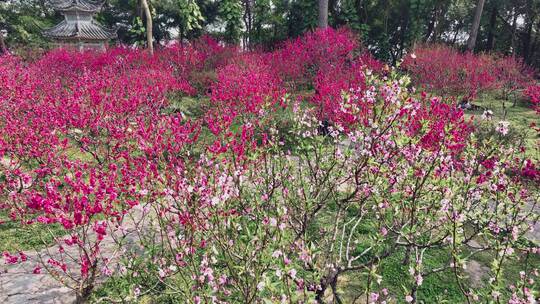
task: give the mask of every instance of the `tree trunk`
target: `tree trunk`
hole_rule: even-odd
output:
[[[318,3],[319,12],[318,21],[318,27],[323,29],[328,27],[328,0],[319,0]]]
[[[530,57],[531,35],[532,37],[532,25],[528,25],[526,34],[524,39],[523,46],[523,55],[522,53],[524,60],[528,63],[530,63],[529,59]]]
[[[467,44],[467,49],[470,51],[474,51],[476,43],[477,36],[479,28],[485,0],[478,0],[472,25],[469,37]]]
[[[495,34],[495,30],[497,22],[497,9],[498,9],[496,4],[494,4],[492,8],[491,13],[488,32],[487,43],[486,49],[489,50],[493,50],[495,45],[495,37],[494,39]]]
[[[400,42],[398,46],[398,51],[399,57],[402,57],[404,51],[407,46],[406,44],[407,42],[407,33],[409,29],[410,25],[410,13],[408,9],[404,9],[401,21],[402,21],[400,33]],[[392,63],[395,64],[395,62]]]
[[[435,6],[431,13],[431,17],[429,19],[429,24],[428,22],[426,33],[424,37],[424,42],[428,42],[433,31],[434,30],[437,17],[437,6]]]
[[[458,34],[461,29],[463,25],[462,22],[459,22],[456,26],[453,38],[452,39],[452,45],[453,47],[456,43]]]
[[[252,4],[252,0],[245,0],[244,3],[244,23],[246,28],[246,32],[243,39],[244,41],[244,48],[248,50],[251,50],[252,44],[252,31],[253,23]]]
[[[152,56],[153,54],[153,29],[151,12],[150,11],[147,0],[141,0],[142,7],[144,11],[146,19],[146,28],[147,46],[149,51]]]
[[[530,2],[529,2],[526,7],[526,11],[525,20],[528,20],[525,24],[525,33],[523,37],[523,51],[521,55],[523,56],[523,60],[525,60],[525,62],[529,64],[531,63],[529,59],[530,59],[531,43],[533,31],[534,24],[536,21],[536,16],[533,11],[532,3]]]
[[[516,38],[517,24],[517,20],[518,14],[517,9],[514,13],[512,24],[512,28],[511,45],[511,54],[514,55],[515,55],[516,49]]]
[[[360,0],[356,0],[356,4],[355,4],[357,15],[358,15],[360,19],[358,20],[362,23],[368,23],[368,15],[365,7],[364,4],[365,1]]]
[[[337,281],[339,273],[340,272],[335,269],[329,269],[325,276],[321,278],[320,284],[320,288],[316,292],[316,296],[315,301],[320,304],[325,303],[324,298],[325,291],[326,291],[328,287],[332,288],[332,293],[334,297],[335,300],[340,302],[341,304],[341,301],[337,295],[337,288],[336,290]]]
[[[531,65],[534,58],[536,53],[536,49],[538,42],[538,35],[536,35],[535,34],[534,39],[529,50],[528,55],[527,63]]]
[[[144,14],[143,9],[142,0],[138,0],[136,10],[136,16],[137,16],[143,20]]]
[[[334,16],[334,18],[339,16],[337,9],[340,4],[338,4],[338,0],[329,0],[328,3],[328,15]],[[335,18],[334,21],[335,22],[336,22]],[[341,2],[343,2],[342,0]],[[336,26],[335,24],[334,26]]]
[[[528,22],[526,24],[526,30],[525,35],[523,41],[523,53],[522,55],[524,59],[527,63],[530,63],[529,59],[530,53],[531,41],[532,35],[533,25],[535,21],[535,16],[528,13],[527,16],[529,17],[527,18]]]
[[[435,19],[432,38],[430,42],[436,42],[441,40],[441,36],[445,31],[444,27],[446,26],[445,21],[447,20],[446,16],[448,12],[449,8],[449,5],[442,2],[441,2],[437,5],[435,13]]]
[[[184,34],[184,30],[183,26],[179,26],[178,41],[180,46],[183,46],[184,44],[184,39],[185,35]]]
[[[7,49],[2,32],[0,30],[0,54],[4,54],[7,53]]]

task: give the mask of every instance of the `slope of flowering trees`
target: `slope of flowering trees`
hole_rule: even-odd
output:
[[[373,303],[422,301],[424,280],[442,271],[459,286],[461,300],[530,303],[538,296],[538,264],[539,247],[524,237],[538,220],[540,174],[538,160],[527,158],[523,147],[504,144],[505,126],[484,122],[491,131],[481,137],[457,107],[440,98],[411,95],[408,78],[391,71],[383,71],[382,64],[362,52],[349,31],[328,29],[307,34],[271,53],[242,53],[204,38],[189,45],[158,50],[153,58],[142,52],[118,48],[102,53],[73,53],[59,49],[29,61],[10,56],[0,57],[0,190],[1,208],[22,225],[62,225],[64,232],[55,236],[55,249],[36,266],[34,272],[47,272],[76,291],[80,303],[88,301],[102,276],[129,285],[117,296],[130,303],[147,294],[163,301],[198,303],[249,303],[346,302],[341,291],[349,277],[359,281],[352,293]],[[470,288],[466,268],[472,258],[490,252],[489,281],[481,288]],[[189,117],[168,107],[185,95],[207,94],[208,110],[200,117]],[[388,291],[389,274],[380,270],[385,261],[399,255],[410,272],[401,287]],[[6,264],[25,261],[24,252],[3,252]],[[445,251],[444,260],[436,265],[424,261],[433,251]],[[505,276],[505,269],[512,264],[524,265],[520,276]],[[111,252],[119,253],[120,258],[113,262]],[[300,90],[313,90],[313,94],[298,94]]]
[[[472,53],[462,53],[455,49],[442,45],[419,45],[409,55],[405,56],[402,67],[409,72],[415,84],[431,91],[448,96],[464,97],[472,100],[480,93],[488,91],[501,90],[505,99],[510,94],[518,90],[525,88],[533,82],[534,71],[518,58],[512,56],[500,57],[489,54],[476,55]]]

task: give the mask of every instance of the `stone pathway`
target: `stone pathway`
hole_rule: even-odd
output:
[[[534,242],[538,245],[540,246],[540,221],[539,221],[535,223],[533,231],[528,231],[525,235],[526,238]],[[529,204],[529,209],[532,209],[537,213],[540,214],[540,206],[537,205],[534,209],[533,208],[532,204],[533,203]]]
[[[472,287],[477,288],[482,287],[486,282],[490,268],[486,265],[484,265],[477,261],[473,259],[468,261],[466,270],[465,270],[468,275],[471,282]],[[524,237],[540,246],[540,221],[536,222],[532,231],[527,231]],[[470,243],[471,246],[475,248],[480,248],[482,247],[479,243],[474,240],[473,239]],[[540,213],[540,207],[538,206],[533,209],[533,205],[529,203],[529,210],[534,210],[535,212]]]
[[[3,259],[0,258],[0,303],[5,304],[65,304],[74,303],[77,295],[73,289],[65,286],[54,278],[43,267],[40,274],[33,273],[35,267],[40,264],[40,258],[46,262],[49,257],[53,257],[58,254],[58,247],[54,246],[37,252],[25,252],[28,258],[25,262],[12,265],[5,265]],[[117,249],[118,247],[110,233],[103,240],[100,247],[102,257],[107,257],[109,269],[114,269],[118,268],[121,253]],[[142,217],[142,209],[136,207],[132,213],[139,215],[125,221],[125,225],[124,234],[118,231],[114,232],[114,237],[124,236],[127,244],[133,245],[135,238],[134,234],[136,218]],[[73,246],[65,248],[67,254],[78,256],[77,248]],[[99,283],[107,278],[100,271],[96,281]],[[70,268],[76,271],[81,268],[77,265],[68,265],[68,272]],[[65,263],[69,263],[69,259],[66,259]],[[101,269],[102,265],[97,268]]]
[[[488,266],[483,265],[477,261],[475,260],[471,260],[467,262],[467,267],[466,271],[469,276],[469,279],[473,288],[479,288],[483,286],[486,282],[487,278],[487,274],[489,273],[490,269]]]
[[[0,302],[9,304],[24,303],[62,304],[67,303],[73,303],[75,300],[75,292],[71,289],[61,284],[46,273],[42,274],[32,274],[34,262],[26,262],[12,267],[8,267],[7,272],[0,274]]]

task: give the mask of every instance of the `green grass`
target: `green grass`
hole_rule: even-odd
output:
[[[461,292],[453,274],[449,270],[425,276],[423,283],[417,291],[417,298],[420,303],[463,303],[465,299]],[[397,303],[406,303],[403,295],[404,293],[403,286],[410,290],[410,276],[408,266],[402,264],[404,257],[404,251],[399,251],[382,262],[381,271],[384,275],[383,284],[395,297]],[[442,250],[431,250],[425,253],[424,260],[424,267],[431,269],[443,266],[447,264],[449,259],[449,253]]]
[[[186,117],[190,119],[197,119],[203,117],[205,113],[209,106],[209,98],[205,96],[197,97],[181,96],[183,97],[172,98],[170,104],[162,111],[165,113],[182,113]]]
[[[380,289],[387,288],[391,297],[390,303],[405,303],[405,292],[411,290],[412,283],[409,272],[408,265],[403,265],[404,254],[404,250],[400,249],[382,261],[379,267],[378,273],[382,274],[383,278]],[[445,271],[429,275],[425,277],[423,283],[417,291],[417,298],[419,303],[463,303],[465,300],[453,275],[450,271]],[[365,291],[367,279],[366,275],[356,275],[352,274],[345,277],[340,281],[339,292],[346,304],[351,302],[361,293]],[[448,253],[442,250],[431,250],[425,253],[423,264],[429,269],[440,267],[447,264],[448,260]],[[463,280],[463,283],[468,284],[468,280]]]
[[[502,274],[500,277],[503,282],[507,282],[508,284],[512,284],[520,280],[520,272],[526,269],[530,270],[536,268],[540,265],[540,256],[531,253],[528,257],[524,255],[510,257],[503,263]],[[483,265],[487,266],[489,267],[496,253],[491,251],[486,251],[475,255],[474,259]],[[536,288],[540,288],[540,281],[535,281]]]
[[[493,93],[480,96],[473,104],[493,111],[494,116],[493,123],[495,124],[502,120],[510,121],[510,132],[524,139],[528,155],[540,160],[540,138],[537,132],[530,127],[533,122],[540,126],[540,117],[527,101],[518,98],[516,99],[505,100]],[[467,117],[472,117],[477,122],[479,121],[483,111],[466,111]]]
[[[23,225],[20,222],[11,220],[5,211],[0,211],[0,252],[6,251],[11,252],[30,250],[36,250],[47,247],[54,242],[54,236],[59,236],[63,232],[63,228],[56,224],[50,225],[39,224]]]

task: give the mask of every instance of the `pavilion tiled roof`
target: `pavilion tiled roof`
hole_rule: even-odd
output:
[[[101,8],[104,2],[105,1],[95,0],[50,0],[51,4],[55,10],[62,11],[77,11],[94,12],[98,12]]]
[[[62,13],[66,17],[63,21],[53,27],[43,31],[44,36],[58,40],[91,41],[103,41],[116,38],[117,36],[116,31],[104,27],[94,20],[93,16],[100,10],[105,0],[48,0],[54,9]]]
[[[114,30],[108,29],[102,26],[93,20],[85,22],[68,22],[65,20],[53,27],[44,31],[43,34],[48,37],[58,39],[69,39],[92,40],[104,40],[113,39],[117,37],[116,31]]]

